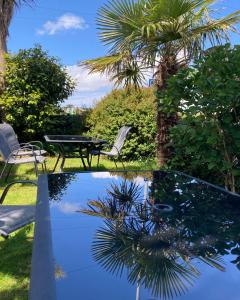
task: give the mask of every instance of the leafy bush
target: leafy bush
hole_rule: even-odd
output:
[[[47,52],[43,51],[41,47],[37,46],[28,50],[20,50],[16,55],[10,55],[6,57],[6,70],[5,77],[6,89],[0,97],[0,104],[3,109],[5,117],[5,121],[11,124],[21,139],[26,140],[34,138],[41,138],[44,133],[48,132],[48,127],[52,120],[52,116],[60,113],[60,104],[73,92],[74,86],[72,81],[55,57],[49,57]]]
[[[168,165],[172,168],[177,169],[217,182],[223,183],[233,191],[235,188],[235,176],[239,174],[238,164],[240,151],[240,46],[230,47],[230,45],[211,48],[203,58],[195,62],[193,66],[180,72],[170,80],[168,89],[162,100],[163,101],[166,112],[178,111],[182,117],[178,125],[173,128],[171,132],[172,141],[175,151],[175,155]]]
[[[138,91],[133,89],[129,91],[125,90],[114,90],[101,101],[97,103],[97,104],[88,118],[88,125],[90,126],[90,130],[89,134],[93,136],[100,136],[112,143],[113,143],[119,128],[124,125],[130,125],[132,129],[124,146],[123,153],[123,157],[129,159],[146,157],[155,155],[155,146],[156,126],[155,115],[156,111],[155,104],[155,98],[152,89],[145,89]]]

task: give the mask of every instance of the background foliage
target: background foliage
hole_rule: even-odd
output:
[[[57,128],[57,124],[53,124],[53,116],[61,113],[60,105],[64,100],[70,96],[74,89],[74,84],[59,62],[55,57],[51,57],[39,46],[26,50],[20,50],[16,55],[8,55],[6,58],[6,67],[5,80],[6,88],[0,98],[0,104],[3,108],[5,121],[11,124],[22,141],[34,138],[41,138],[47,132],[51,131],[51,127]]]
[[[138,159],[155,155],[156,120],[156,110],[155,97],[152,89],[148,89],[136,90],[135,89],[125,90],[115,90],[102,99],[103,100],[98,103],[92,111],[87,121],[88,125],[90,128],[89,134],[93,136],[100,136],[112,143],[115,138],[119,128],[124,125],[130,125],[132,129],[124,146],[123,153],[124,158],[131,159]]]
[[[174,158],[170,161],[169,166],[175,169],[179,169],[196,176],[218,181],[224,180],[224,184],[232,190],[234,190],[236,176],[240,174],[238,167],[238,163],[240,150],[240,46],[236,46],[232,48],[228,44],[224,46],[215,47],[207,51],[204,57],[194,63],[192,67],[184,69],[171,79],[169,80],[167,92],[161,96],[161,100],[167,113],[177,111],[181,116],[180,122],[171,131],[171,137],[175,152]]]

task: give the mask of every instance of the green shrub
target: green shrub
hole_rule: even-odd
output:
[[[51,116],[51,117],[48,121],[46,130],[47,134],[66,135],[70,134],[71,135],[80,135],[88,129],[86,125],[86,118],[88,117],[90,110],[85,110],[87,111],[84,111],[80,114],[69,114],[60,112],[59,114]]]
[[[171,137],[175,152],[174,158],[170,161],[169,166],[175,169],[179,169],[197,176],[213,181],[224,184],[232,190],[235,190],[235,177],[240,173],[238,168],[240,152],[240,46],[230,47],[230,45],[226,45],[213,48],[207,52],[205,56],[194,63],[192,67],[181,71],[169,81],[168,89],[162,100],[163,101],[166,112],[177,111],[182,117],[178,125],[171,130]]]
[[[6,70],[5,77],[6,89],[0,97],[0,104],[3,109],[5,121],[9,123],[13,126],[19,137],[22,141],[31,139],[40,138],[48,131],[48,127],[52,122],[53,117],[61,112],[60,105],[73,91],[74,85],[72,81],[57,59],[53,57],[49,57],[47,52],[43,51],[41,47],[37,46],[28,50],[20,50],[16,55],[8,55],[6,58]]]
[[[155,116],[156,110],[155,101],[155,97],[152,89],[145,89],[138,91],[133,89],[129,91],[125,90],[115,90],[101,100],[92,111],[88,119],[88,125],[90,126],[90,130],[89,134],[95,136],[100,136],[112,143],[113,143],[119,128],[124,125],[130,125],[132,129],[124,146],[123,153],[123,157],[129,159],[140,159],[144,157],[155,156],[155,147],[156,125]]]

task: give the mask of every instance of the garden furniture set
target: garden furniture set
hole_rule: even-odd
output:
[[[30,300],[40,300],[95,299],[115,300],[130,299],[174,299],[180,296],[182,300],[188,299],[188,292],[195,299],[213,299],[209,293],[214,292],[214,299],[226,299],[231,291],[232,299],[238,298],[238,280],[229,280],[229,276],[238,277],[239,251],[229,251],[229,242],[233,250],[238,248],[238,233],[240,229],[240,196],[208,183],[180,172],[162,171],[126,171],[121,158],[121,153],[124,143],[131,128],[127,126],[121,127],[110,151],[104,151],[107,141],[79,136],[53,135],[45,135],[45,141],[58,147],[59,152],[53,172],[60,162],[60,173],[46,173],[45,154],[41,143],[36,141],[20,144],[11,126],[7,124],[0,124],[0,148],[4,162],[3,176],[9,166],[33,162],[38,181],[15,181],[6,186],[0,198],[0,235],[5,238],[18,229],[35,221],[35,225],[29,297]],[[38,185],[37,205],[2,205],[10,188],[18,183]],[[92,157],[97,155],[97,167],[101,154],[122,162],[124,170],[118,170],[106,172],[92,172]],[[79,157],[85,169],[91,172],[72,173],[62,173],[65,161],[68,157]],[[43,174],[39,175],[38,170],[39,163],[43,166]]]
[[[112,158],[121,160],[121,151],[130,128],[125,126],[120,129],[115,142],[110,152],[102,151],[102,147],[107,144],[107,141],[99,139],[73,135],[45,135],[45,141],[58,147],[58,156],[53,171],[54,173],[61,158],[62,160],[60,166],[60,172],[62,172],[66,158],[80,158],[85,170],[91,170],[92,156],[94,155],[98,155],[98,167],[100,155],[106,155]],[[14,165],[19,165],[29,163],[33,163],[37,178],[39,173],[38,169],[38,165],[42,165],[43,172],[47,172],[46,165],[46,152],[43,148],[43,144],[39,141],[32,141],[25,143],[19,143],[18,139],[12,127],[8,123],[0,124],[0,150],[4,164],[3,168],[0,175],[0,180],[5,174],[5,182],[6,182]],[[27,205],[28,206],[18,205],[2,205],[8,191],[15,183],[26,183],[37,184],[31,181],[15,181],[6,186],[0,199],[0,235],[7,238],[10,233],[34,221],[35,206]],[[65,146],[69,146],[67,151]]]
[[[132,127],[124,126],[120,128],[114,143],[111,147],[106,140],[94,138],[75,135],[45,135],[44,137],[47,143],[53,144],[58,147],[58,155],[57,160],[54,167],[53,172],[55,172],[57,166],[61,158],[62,160],[60,166],[60,172],[62,172],[65,162],[66,158],[80,158],[83,164],[84,170],[91,170],[92,159],[93,155],[98,157],[97,164],[97,168],[99,165],[100,156],[104,155],[114,160],[115,164],[117,168],[116,160],[120,160],[125,169],[121,156],[122,149],[128,134],[131,128]],[[105,151],[102,149],[107,146],[113,148],[109,151]],[[70,150],[68,149],[70,145]]]

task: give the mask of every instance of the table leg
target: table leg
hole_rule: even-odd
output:
[[[58,164],[59,160],[61,156],[62,155],[58,154],[57,160],[54,166],[52,173],[54,173]]]
[[[87,168],[85,163],[83,154],[82,149],[83,148],[79,147],[79,152],[82,163],[85,171],[87,171]]]
[[[89,170],[93,169],[91,167],[90,152],[91,148],[90,150],[88,146],[87,151],[87,158],[86,156],[87,160],[87,161],[89,169]]]
[[[64,172],[63,171],[63,169],[65,162],[65,157],[62,157],[62,162],[60,166],[60,173]]]

